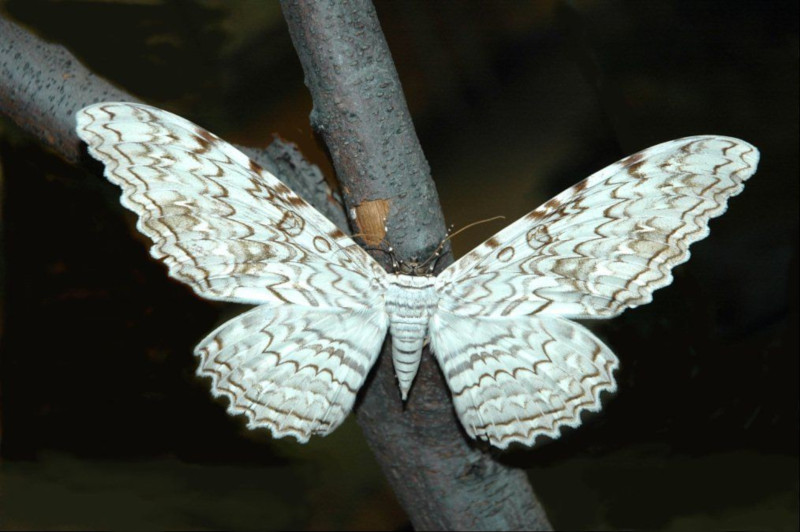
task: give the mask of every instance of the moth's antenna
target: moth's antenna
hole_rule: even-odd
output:
[[[395,255],[393,247],[389,246],[385,246],[384,241],[382,239],[379,246],[364,246],[363,250],[364,249],[368,251],[379,251],[389,255],[391,260],[393,269],[395,270],[399,267],[399,263]],[[361,237],[362,240],[365,233],[358,233],[351,236],[355,237]]]
[[[452,233],[453,225],[448,228],[447,235],[440,243],[435,250],[426,261],[419,265],[419,268],[422,268],[432,260],[439,257],[442,250],[447,241],[464,231],[479,224],[486,223],[505,218],[506,217],[500,215],[488,219],[478,220],[463,227],[454,233]],[[432,273],[435,263],[431,265],[430,270]]]
[[[351,235],[346,235],[352,239],[359,238],[363,240],[366,245],[366,238],[370,233],[359,232]],[[382,247],[376,247],[365,245],[364,244],[363,249],[370,251],[375,250],[390,254],[391,256],[391,249],[388,251]],[[346,248],[340,247],[334,252],[337,253],[344,250]],[[383,241],[380,243],[383,244]],[[394,261],[394,257],[392,260]]]
[[[397,265],[397,260],[395,259],[394,250],[391,246],[384,247],[383,245],[377,247],[373,246],[367,246],[362,249],[369,251],[379,251],[389,255],[392,261],[393,265]]]
[[[505,219],[505,216],[500,215],[490,218],[476,221],[465,226],[460,229],[452,234],[448,234],[444,241],[451,239],[462,232],[470,228],[480,224],[491,222],[496,220]],[[445,244],[443,242],[441,245]]]

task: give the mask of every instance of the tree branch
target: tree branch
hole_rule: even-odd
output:
[[[342,187],[348,212],[357,214],[353,221],[362,233],[367,228],[383,229],[382,215],[387,216],[388,236],[399,258],[424,257],[446,236],[443,216],[427,164],[413,128],[397,74],[372,4],[367,0],[340,1],[282,0],[282,8],[314,102],[310,121],[327,144]],[[523,472],[501,464],[469,442],[461,430],[438,367],[427,349],[408,402],[402,405],[388,351],[381,356],[356,414],[370,445],[416,529],[547,529],[551,528]],[[440,265],[445,266],[453,261],[449,252]],[[378,204],[384,208],[366,208]]]
[[[88,104],[106,101],[141,101],[134,96],[115,87],[107,81],[90,72],[78,59],[62,46],[46,42],[11,21],[0,16],[0,110],[20,127],[70,162],[77,163],[86,155],[75,131],[75,112]],[[276,139],[265,150],[236,146],[277,176],[343,230],[347,225],[342,207],[333,197],[318,168],[304,160],[295,146],[291,143]]]

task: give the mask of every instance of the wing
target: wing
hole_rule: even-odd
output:
[[[352,408],[355,396],[376,358],[386,334],[388,318],[383,303],[387,275],[380,266],[340,230],[278,180],[227,143],[182,118],[148,106],[126,103],[102,103],[82,109],[77,116],[79,136],[88,144],[90,153],[105,164],[105,177],[122,188],[121,202],[139,216],[137,228],[154,241],[150,254],[168,264],[170,275],[192,287],[196,293],[206,298],[262,305],[222,325],[198,345],[195,354],[201,358],[198,374],[212,378],[212,394],[230,397],[229,412],[246,414],[252,427],[268,427],[276,438],[290,435],[305,443],[312,434],[327,434],[340,424]]]
[[[503,449],[516,442],[532,446],[538,436],[558,437],[562,426],[579,426],[581,411],[595,411],[601,409],[600,396],[602,391],[615,391],[616,385],[612,374],[619,364],[617,358],[605,345],[582,326],[564,319],[548,316],[520,316],[502,319],[466,317],[439,311],[431,321],[431,341],[433,350],[451,390],[455,409],[466,431],[471,437],[487,440],[493,445]]]
[[[197,374],[213,378],[212,394],[230,398],[228,410],[231,414],[246,414],[250,428],[267,427],[275,437],[292,436],[305,443],[311,435],[326,435],[336,428],[345,418],[352,408],[356,395],[380,351],[388,324],[385,312],[368,308],[347,312],[293,305],[273,306],[261,305],[225,323],[200,343],[194,353],[202,359]],[[377,301],[365,301],[377,308]]]
[[[364,295],[385,286],[385,271],[344,233],[272,175],[226,142],[180,117],[152,107],[130,103],[103,103],[86,107],[77,113],[77,133],[88,145],[90,154],[105,164],[105,177],[122,188],[121,203],[139,216],[137,228],[154,242],[150,254],[168,264],[170,276],[191,286],[197,294],[206,298],[244,303],[287,303],[326,308],[362,308]]]
[[[558,436],[559,427],[580,425],[580,411],[600,409],[599,393],[616,389],[613,373],[619,363],[613,353],[584,328],[563,318],[608,318],[651,300],[653,291],[672,282],[671,268],[689,259],[688,245],[707,236],[709,219],[724,212],[729,197],[739,193],[756,168],[759,152],[747,142],[727,137],[703,136],[676,140],[652,147],[610,166],[570,188],[495,235],[447,269],[435,281],[440,300],[431,325],[431,344],[452,392],[457,413],[468,433],[504,449],[511,441],[531,445],[539,435]]]
[[[672,282],[671,268],[689,259],[689,244],[708,236],[708,220],[725,212],[728,198],[741,192],[744,182],[755,172],[759,156],[758,150],[742,140],[719,136],[697,136],[663,143],[626,158],[596,173],[552,199],[495,235],[445,270],[437,279],[436,287],[442,298],[440,307],[458,315],[487,316],[551,315],[574,318],[606,318],[616,316],[625,310],[651,301],[653,291]]]

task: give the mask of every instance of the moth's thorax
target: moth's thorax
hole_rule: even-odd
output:
[[[389,316],[392,339],[392,359],[403,399],[406,398],[419,366],[427,332],[430,316],[439,299],[434,289],[435,277],[423,276],[413,276],[402,274],[388,274],[389,282],[386,293],[386,310]]]

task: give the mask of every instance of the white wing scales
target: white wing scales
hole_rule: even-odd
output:
[[[108,179],[123,188],[121,203],[139,215],[138,229],[153,240],[152,255],[168,264],[170,276],[188,284],[201,296],[212,299],[253,303],[291,303],[335,308],[363,304],[358,298],[384,281],[385,272],[351,239],[274,177],[230,145],[182,118],[149,106],[124,103],[105,103],[88,107],[78,113],[78,133],[87,144],[91,154],[105,164]],[[333,279],[341,290],[324,290]]]
[[[740,192],[746,179],[754,173],[758,160],[758,151],[748,143],[728,137],[702,136],[671,141],[645,150],[610,166],[568,189],[489,239],[446,270],[436,280],[445,307],[458,314],[505,316],[543,313],[572,318],[614,317],[626,309],[650,302],[653,291],[672,282],[671,268],[689,259],[688,245],[707,236],[709,219],[724,212],[728,198]]]
[[[496,447],[504,448],[515,442],[531,446],[538,436],[558,437],[561,426],[579,426],[581,411],[599,411],[601,391],[615,391],[616,385],[612,374],[618,365],[618,359],[606,346],[582,326],[564,319],[546,316],[518,317],[506,319],[475,319],[439,312],[432,320],[431,330],[432,348],[450,387],[455,408],[465,429],[470,436],[487,440]]]
[[[105,176],[122,188],[122,203],[139,216],[137,228],[153,240],[152,255],[168,264],[170,274],[207,298],[261,305],[220,326],[197,346],[198,374],[212,378],[212,393],[230,398],[229,412],[246,415],[251,427],[267,427],[275,437],[292,436],[305,443],[312,434],[326,435],[344,420],[380,350],[391,319],[398,330],[423,332],[426,318],[432,349],[452,392],[455,409],[468,434],[504,449],[513,442],[532,445],[540,435],[557,437],[562,426],[579,426],[582,412],[600,410],[600,393],[617,389],[612,375],[619,362],[613,353],[587,329],[564,318],[608,318],[651,300],[653,291],[672,282],[671,268],[689,259],[689,244],[708,236],[708,220],[724,212],[728,198],[739,193],[756,168],[759,151],[742,140],[717,136],[689,137],[654,146],[610,166],[565,191],[484,242],[434,279],[424,280],[388,274],[353,241],[277,179],[233,147],[182,118],[146,105],[104,102],[79,111],[77,131],[94,157],[106,164]],[[403,365],[416,368],[420,354],[401,349]],[[393,347],[422,346],[422,338],[412,337]],[[401,387],[406,393],[414,375],[406,375]]]
[[[195,353],[201,359],[198,374],[212,378],[212,394],[230,398],[229,413],[247,415],[250,427],[268,427],[275,437],[292,436],[305,443],[311,435],[326,435],[336,428],[351,411],[356,395],[379,353],[386,334],[387,322],[385,314],[375,310],[365,309],[355,312],[338,312],[334,310],[285,305],[277,307],[261,305],[227,322],[213,332],[197,346]],[[378,301],[373,301],[375,308],[380,308]]]

